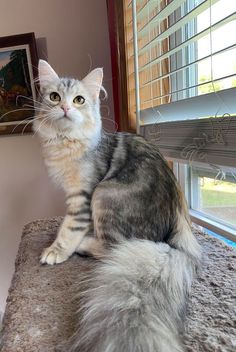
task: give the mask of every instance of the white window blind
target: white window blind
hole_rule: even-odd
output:
[[[147,137],[157,141],[163,152],[170,157],[200,159],[206,162],[235,166],[236,148],[236,32],[236,0],[136,0],[124,1],[126,38],[128,83],[131,104],[136,115],[137,130]],[[134,105],[134,92],[136,92],[136,97]]]

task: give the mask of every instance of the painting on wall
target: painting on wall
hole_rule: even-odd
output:
[[[31,121],[34,115],[34,102],[36,98],[36,92],[35,79],[37,76],[37,62],[38,60],[34,32],[5,37],[0,37],[0,135],[7,135],[25,133],[29,133],[31,130]]]

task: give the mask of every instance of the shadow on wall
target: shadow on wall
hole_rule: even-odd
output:
[[[42,38],[37,38],[36,41],[37,49],[38,53],[38,57],[47,61],[48,61],[48,56],[47,43],[47,39],[44,37],[40,37]]]

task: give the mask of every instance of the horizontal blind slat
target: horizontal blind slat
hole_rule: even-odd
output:
[[[200,4],[174,24],[161,33],[158,37],[153,38],[152,40],[139,50],[139,54],[141,54],[147,50],[148,48],[149,50],[156,44],[156,40],[161,41],[167,38],[194,18],[195,18],[207,9],[208,9],[211,2],[212,2],[212,6],[220,0],[206,0],[206,1]],[[145,32],[140,31],[138,34],[140,37],[140,34],[144,35],[146,34],[154,28],[156,24],[155,24],[152,19],[148,24],[148,26]]]
[[[181,6],[186,0],[177,0],[179,1],[174,1],[168,5],[162,10],[158,13],[139,30],[138,33],[139,36],[143,36],[145,35],[151,30],[155,27],[156,23],[161,21],[169,16]],[[202,5],[198,5],[193,11],[192,9],[191,14],[198,8]],[[211,0],[205,0],[206,1],[202,4],[208,3]],[[218,0],[212,0],[213,1],[220,1]],[[180,21],[182,19],[181,17]]]
[[[153,1],[148,0],[146,4],[138,11],[137,12],[137,19],[140,19],[148,15],[149,12],[153,10],[156,6],[159,6],[162,0],[155,0],[157,1],[151,0]],[[178,1],[180,0],[176,0]]]
[[[214,83],[216,83],[224,79],[232,78],[235,77],[236,79],[236,73],[233,74],[229,75],[220,77],[216,79],[214,79],[190,86],[176,90],[172,91],[168,93],[156,96],[153,96],[152,98],[145,100],[142,101],[145,103],[150,102],[154,99],[159,98],[163,98],[168,97],[172,95],[187,91],[191,89],[197,88],[206,85],[210,85],[208,84],[212,83],[214,88]]]
[[[141,5],[140,8],[136,8],[136,12],[137,16],[139,15],[140,17],[140,14],[144,14],[145,16],[145,10],[146,10],[149,3],[149,0],[146,0],[146,2],[142,7]],[[154,1],[152,1],[152,10],[156,6],[160,4],[162,0],[156,0],[156,2]],[[131,9],[132,7],[133,0],[131,0],[127,7],[127,8]],[[129,24],[133,23],[132,22],[132,20],[127,23]],[[121,0],[117,0],[119,1]],[[140,6],[138,6],[136,6],[138,7]]]
[[[193,36],[174,48],[159,56],[153,60],[146,64],[140,67],[139,72],[142,72],[148,66],[152,65],[165,59],[176,53],[180,50],[184,48],[188,45],[192,43],[196,42],[203,37],[214,31],[218,29],[224,25],[232,21],[236,20],[236,13],[234,13],[217,22],[211,27],[209,27],[198,33]]]
[[[154,83],[160,80],[161,79],[169,77],[169,76],[180,72],[186,69],[191,67],[193,65],[198,64],[204,61],[205,60],[215,56],[221,53],[226,52],[232,49],[236,48],[236,44],[234,44],[217,51],[216,51],[212,54],[207,55],[199,59],[193,61],[180,67],[180,68],[173,70],[165,74],[159,76],[154,79],[148,81],[142,84],[142,87],[144,87],[152,83]],[[149,68],[148,66],[147,71]]]

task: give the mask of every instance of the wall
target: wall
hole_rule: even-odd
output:
[[[22,231],[24,224],[33,220],[63,214],[64,210],[63,194],[57,190],[53,183],[49,181],[40,154],[37,141],[30,136],[20,136],[16,137],[7,137],[0,138],[0,310],[3,310],[7,293],[14,267],[14,262]]]
[[[111,113],[107,118],[112,119],[113,113],[111,68],[110,63],[110,53],[105,0],[46,0],[35,1],[31,0],[0,0],[0,35],[3,36],[29,32],[35,32],[40,58],[46,58],[60,75],[66,75],[81,78],[88,73],[91,68],[104,67],[104,84],[110,98],[104,105],[104,114]],[[64,214],[63,194],[49,180],[41,158],[37,140],[31,136],[0,137],[0,311],[4,309],[7,292],[14,269],[14,262],[22,230],[23,225],[31,220]]]

